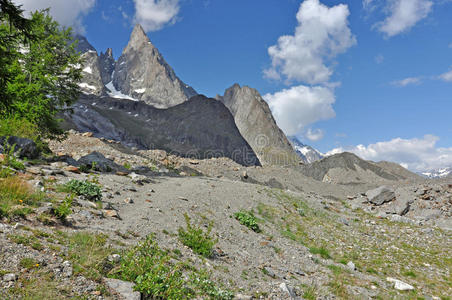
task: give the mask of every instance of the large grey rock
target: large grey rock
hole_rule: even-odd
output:
[[[112,292],[120,297],[120,299],[125,300],[139,300],[142,298],[141,297],[140,293],[133,290],[134,285],[133,283],[111,278],[104,278],[104,281],[107,286]]]
[[[39,150],[35,142],[32,140],[15,136],[8,137],[0,137],[0,144],[1,146],[0,153],[3,152],[10,151],[14,146],[14,153],[21,158],[35,159],[39,157]]]
[[[119,91],[124,94],[143,101],[157,108],[168,108],[186,101],[197,94],[194,89],[182,82],[175,74],[172,68],[166,62],[158,50],[151,42],[140,25],[137,24],[133,30],[128,44],[116,64],[113,79],[113,86]]]
[[[233,117],[229,111],[221,102],[198,95],[183,103],[165,110],[155,108],[142,102],[104,97],[96,99],[96,105],[92,105],[92,96],[84,96],[73,106],[74,114],[65,116],[78,130],[93,132],[95,136],[118,140],[124,144],[142,149],[160,149],[179,156],[202,159],[216,157],[228,157],[243,165],[259,165],[259,161],[253,150],[242,136],[235,125]]]
[[[378,206],[391,201],[395,199],[396,197],[394,190],[391,189],[385,186],[382,186],[375,189],[367,191],[366,194],[367,197],[369,202],[373,204]]]
[[[292,146],[283,132],[277,125],[273,117],[270,109],[267,103],[261,96],[258,91],[247,86],[242,86],[235,84],[224,92],[224,96],[217,96],[217,99],[225,104],[234,117],[235,122],[239,131],[254,151],[263,165],[292,165],[300,161]]]
[[[115,163],[111,160],[106,158],[103,154],[100,153],[95,151],[87,155],[80,158],[77,162],[78,165],[84,165],[91,169],[92,168],[96,170],[96,171],[105,172],[121,171],[125,172],[126,170],[125,168]]]

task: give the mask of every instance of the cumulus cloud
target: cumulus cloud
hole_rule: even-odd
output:
[[[179,4],[179,0],[134,0],[135,8],[136,12],[135,17],[135,21],[141,25],[145,31],[155,31],[159,30],[167,24],[172,24],[176,22],[178,13],[180,9]]]
[[[452,68],[451,70],[447,72],[440,75],[439,78],[440,79],[445,81],[452,82]]]
[[[71,26],[78,33],[84,34],[84,27],[82,23],[83,17],[91,11],[95,4],[96,0],[23,0],[15,0],[14,3],[22,5],[22,9],[26,11],[27,14],[35,11],[50,8],[50,13],[54,19],[62,25],[67,27]]]
[[[335,113],[332,106],[335,101],[335,97],[333,91],[326,87],[311,87],[300,85],[271,94],[267,94],[263,96],[268,103],[272,111],[276,121],[279,126],[287,135],[294,135],[305,130],[307,126],[317,121],[329,119],[335,117]],[[317,138],[321,138],[318,131],[311,131],[313,138],[317,132]]]
[[[417,77],[410,77],[400,80],[392,81],[391,84],[398,87],[404,87],[410,85],[416,85],[421,83],[421,78]]]
[[[388,0],[384,10],[388,15],[384,21],[375,24],[376,28],[388,37],[394,36],[409,30],[420,21],[428,16],[428,15],[432,10],[433,2],[429,0]]]
[[[422,138],[405,139],[397,138],[388,141],[380,142],[366,146],[360,145],[352,147],[338,148],[331,150],[326,155],[330,155],[347,151],[352,152],[364,159],[375,161],[390,161],[398,163],[412,171],[419,172],[440,168],[448,166],[452,166],[452,148],[445,148],[437,147],[438,137],[431,135],[426,135]]]
[[[264,71],[266,77],[274,79],[279,79],[281,74],[287,77],[288,80],[294,80],[311,84],[315,84],[324,83],[328,81],[333,72],[332,67],[326,64],[339,54],[344,52],[356,43],[356,39],[352,34],[348,22],[348,17],[350,13],[347,5],[341,4],[331,7],[324,5],[317,0],[305,0],[301,4],[298,12],[296,16],[298,23],[294,35],[286,35],[279,38],[277,44],[269,47],[268,52],[272,60],[272,67]]]

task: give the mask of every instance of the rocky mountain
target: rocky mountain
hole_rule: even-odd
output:
[[[348,185],[354,185],[367,183],[382,184],[389,181],[414,180],[422,179],[415,174],[410,172],[402,167],[392,163],[375,163],[370,161],[366,161],[351,153],[344,152],[323,158],[308,165],[300,166],[301,173],[316,180],[330,183]]]
[[[216,98],[223,103],[230,111],[234,117],[235,122],[241,134],[247,141],[258,157],[262,164],[271,165],[291,165],[298,163],[299,159],[285,135],[277,125],[274,119],[267,103],[261,96],[258,91],[247,86],[242,86],[235,84],[226,90],[223,96],[217,96]]]
[[[106,94],[106,89],[103,82],[99,58],[95,50],[89,50],[83,53],[82,57],[84,61],[82,70],[83,80],[79,85],[83,93],[88,94],[99,96]]]
[[[253,165],[259,165],[259,161],[253,150],[242,136],[235,125],[233,117],[226,107],[220,102],[201,95],[196,96],[176,106],[166,109],[158,109],[141,101],[135,101],[105,97],[98,97],[84,94],[73,108],[74,114],[65,116],[67,128],[73,128],[83,132],[87,131],[92,132],[96,136],[119,141],[128,146],[143,149],[160,149],[179,156],[196,158],[200,159],[212,157],[228,157],[240,164],[248,166]]]
[[[303,144],[297,137],[293,136],[289,136],[288,138],[292,145],[295,151],[300,157],[304,163],[308,163],[308,164],[319,160],[323,158],[325,156],[317,150],[313,148],[310,146]]]
[[[112,49],[108,48],[104,54],[102,51],[99,57],[100,70],[103,84],[105,85],[112,81],[112,76],[115,66],[115,60],[113,56]]]
[[[421,175],[428,178],[439,178],[452,177],[452,167],[447,167],[445,168],[435,169],[427,171],[420,173],[420,175]]]
[[[186,101],[197,94],[195,90],[180,80],[176,75],[174,71],[166,62],[158,50],[151,42],[140,25],[136,25],[131,35],[129,43],[116,63],[112,77],[112,83],[115,89],[123,94],[142,101],[157,108],[168,108]]]

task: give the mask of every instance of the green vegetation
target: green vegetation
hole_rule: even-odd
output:
[[[40,203],[45,200],[45,195],[40,193],[33,192],[26,182],[16,176],[0,179],[0,218],[5,217],[10,218],[14,216],[23,217],[33,212],[33,207],[38,207]]]
[[[102,195],[101,188],[97,185],[93,183],[86,180],[84,181],[77,180],[73,179],[64,185],[61,191],[71,192],[77,194],[75,195],[83,196],[87,199],[93,201],[99,201],[102,199]]]
[[[327,259],[331,259],[331,256],[329,252],[326,248],[322,247],[318,248],[314,247],[309,248],[309,250],[312,254],[319,254],[322,258]]]
[[[241,224],[258,233],[262,231],[261,230],[257,222],[257,219],[251,211],[241,211],[234,214],[235,219],[239,221],[240,223]]]
[[[62,220],[65,220],[67,216],[69,216],[72,212],[72,208],[71,210],[73,200],[73,196],[71,195],[72,196],[67,196],[62,202],[56,205],[54,205],[53,209],[54,215],[58,218]]]
[[[220,288],[210,280],[206,272],[196,270],[185,263],[177,262],[173,262],[168,252],[160,249],[151,234],[141,243],[125,254],[118,272],[115,276],[121,279],[134,282],[136,283],[135,289],[143,293],[146,297],[154,299],[190,299],[199,298],[222,299],[233,299],[233,293]]]
[[[180,241],[186,246],[192,249],[194,253],[201,255],[207,258],[211,257],[213,254],[213,247],[217,242],[217,240],[210,236],[212,228],[212,223],[210,223],[208,227],[206,232],[200,227],[193,225],[191,225],[189,216],[186,214],[184,214],[187,229],[179,228],[178,233]]]
[[[37,261],[32,258],[24,258],[19,262],[19,266],[23,268],[30,269],[40,266],[39,265],[37,262]]]
[[[26,19],[21,16],[21,10],[13,5],[9,0],[3,0],[0,15],[0,82],[0,114],[5,120],[27,121],[33,125],[27,128],[32,129],[44,137],[52,137],[61,133],[58,121],[55,117],[56,113],[77,100],[79,93],[78,83],[81,78],[81,57],[75,50],[75,44],[71,42],[71,29],[62,29],[50,16],[47,10],[32,13],[31,19]],[[3,127],[2,132],[11,127]]]
[[[0,163],[0,167],[3,166],[10,167],[17,170],[24,170],[25,168],[24,164],[18,160],[17,159],[14,154],[15,146],[15,145],[10,146],[12,147],[8,147],[8,145],[4,145],[4,149],[6,149],[5,153],[3,155],[3,159]],[[8,176],[3,176],[6,177]]]

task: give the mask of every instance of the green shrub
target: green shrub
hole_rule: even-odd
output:
[[[12,147],[8,147],[6,144],[4,147],[6,150],[4,154],[4,159],[0,164],[5,166],[10,167],[17,170],[24,170],[25,168],[24,164],[18,160],[17,159],[14,154],[15,146],[15,145],[10,146]]]
[[[89,200],[94,201],[99,201],[102,199],[102,195],[101,188],[97,185],[86,180],[85,181],[81,181],[73,179],[74,180],[72,180],[65,184],[65,188],[70,192],[77,194],[75,195],[83,196]]]
[[[168,252],[161,249],[155,241],[153,235],[149,235],[143,242],[133,248],[124,255],[119,270],[115,276],[121,279],[135,283],[135,289],[141,292],[149,299],[191,299],[195,298],[200,299],[233,299],[234,294],[230,291],[218,287],[209,277],[207,272],[194,270],[196,269],[180,262],[173,262]]]
[[[62,220],[65,220],[67,216],[69,216],[72,212],[72,208],[71,210],[73,200],[73,196],[68,196],[62,201],[64,202],[57,204],[59,205],[54,205],[53,210],[54,215],[58,218]]]
[[[210,236],[212,228],[212,223],[210,223],[205,233],[202,228],[195,226],[191,225],[189,216],[186,214],[184,214],[187,229],[186,230],[180,227],[178,231],[179,236],[179,240],[186,246],[192,249],[194,253],[201,255],[207,258],[213,256],[213,247],[217,242],[217,240]]]
[[[312,247],[308,249],[313,254],[319,254],[322,258],[326,259],[330,259],[331,257],[328,250],[326,248],[322,247],[318,248],[314,247]]]
[[[248,211],[241,211],[234,214],[235,219],[239,221],[240,223],[241,224],[258,233],[262,231],[261,230],[257,222],[257,219],[252,212]]]

